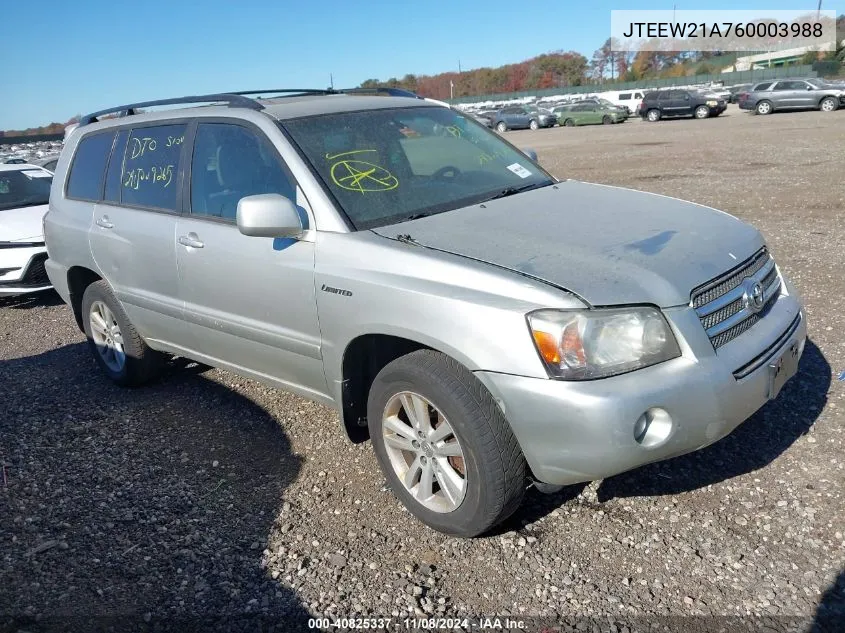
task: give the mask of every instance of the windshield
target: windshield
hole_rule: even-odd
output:
[[[47,204],[49,199],[49,195],[52,182],[52,174],[44,170],[35,168],[20,170],[0,171],[0,211],[15,208]]]
[[[438,107],[412,107],[338,113],[285,121],[283,125],[306,156],[330,193],[334,196],[356,229],[367,229],[459,208],[486,200],[554,183],[551,177],[522,153],[470,118],[450,109]]]

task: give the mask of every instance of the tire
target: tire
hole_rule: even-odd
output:
[[[84,329],[89,346],[98,365],[113,382],[122,386],[132,387],[142,385],[156,376],[164,358],[162,354],[149,348],[128,318],[122,306],[106,281],[100,280],[89,285],[84,292],[82,302],[82,317]],[[102,342],[104,338],[119,343],[110,345]],[[107,336],[102,321],[111,327]],[[118,348],[122,351],[122,363],[120,353],[116,352]]]
[[[819,106],[819,110],[823,112],[832,112],[838,109],[839,105],[838,100],[833,97],[826,97],[820,101]]]
[[[378,373],[371,387],[368,400],[368,424],[376,456],[389,485],[396,496],[414,516],[433,529],[453,536],[472,537],[482,534],[511,515],[521,505],[526,483],[526,468],[523,455],[506,419],[491,395],[473,374],[453,359],[433,350],[419,350],[391,362]],[[408,408],[418,411],[421,402],[426,419],[430,434],[441,430],[444,423],[449,432],[441,436],[450,443],[423,442],[423,447],[416,438],[428,437],[424,433],[415,435],[409,423]],[[441,488],[439,481],[447,481],[445,467],[462,484],[462,495],[450,501],[446,486]],[[431,488],[422,493],[425,464],[429,464]],[[430,426],[432,411],[439,413],[436,426]],[[409,487],[402,481],[413,470]],[[440,450],[452,457],[437,455]],[[398,422],[402,430],[394,434]],[[451,446],[451,452],[445,452],[444,446]],[[419,501],[415,494],[426,495]]]
[[[773,111],[773,107],[771,102],[767,100],[762,100],[756,104],[755,109],[756,114],[761,115],[768,115]]]
[[[564,126],[571,127],[575,125],[574,121],[571,119],[566,119],[564,122]]]
[[[604,115],[602,119],[602,124],[604,125],[608,125],[613,123],[613,122],[610,116],[606,115]]]
[[[705,105],[701,105],[696,108],[694,112],[694,118],[699,119],[705,119],[712,115],[711,114],[709,107]]]
[[[537,120],[532,119],[529,123],[529,127],[531,130],[535,130],[539,129],[539,124]]]
[[[646,114],[646,119],[650,122],[658,122],[661,118],[661,114],[660,110],[656,109],[649,109]]]
[[[496,126],[496,130],[500,133],[505,133],[508,129],[507,124],[503,121],[499,121]]]

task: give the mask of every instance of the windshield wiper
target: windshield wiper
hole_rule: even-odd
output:
[[[480,202],[485,202],[503,198],[527,191],[533,189],[543,187],[554,183],[546,183],[540,184],[534,183],[517,187],[511,186],[503,189],[488,197]]]

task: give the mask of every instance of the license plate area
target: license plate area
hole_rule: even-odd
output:
[[[783,386],[797,371],[800,358],[800,347],[798,342],[793,342],[779,358],[769,364],[768,368],[769,372],[769,383],[768,396],[770,400],[776,398],[779,394]]]

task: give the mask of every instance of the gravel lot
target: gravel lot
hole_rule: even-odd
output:
[[[342,437],[334,411],[221,371],[176,363],[160,381],[137,391],[115,388],[98,372],[68,309],[51,293],[33,299],[0,301],[0,459],[6,466],[0,496],[0,631],[166,630],[300,630],[310,615],[345,616],[544,616],[592,630],[584,615],[638,629],[652,623],[678,630],[736,630],[745,624],[782,630],[845,630],[845,383],[836,379],[845,368],[845,277],[842,272],[845,237],[845,112],[747,116],[733,106],[719,119],[670,121],[507,133],[509,141],[538,150],[541,162],[558,176],[613,184],[684,198],[726,210],[762,228],[778,262],[795,283],[806,302],[812,336],[798,374],[780,395],[730,436],[703,451],[547,497],[530,490],[523,508],[496,533],[472,541],[446,538],[418,524],[386,490],[369,445],[352,446]],[[665,616],[701,616],[673,621]],[[540,620],[525,621],[539,631]]]

